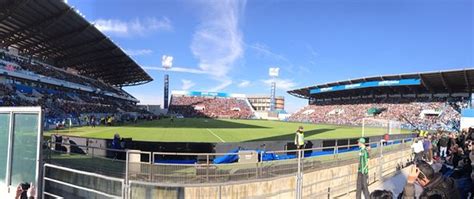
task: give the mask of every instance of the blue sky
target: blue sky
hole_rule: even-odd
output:
[[[76,8],[89,20],[132,56],[156,80],[145,85],[125,88],[145,104],[162,104],[164,73],[161,69],[161,55],[170,55],[174,57],[173,69],[170,73],[170,90],[220,91],[232,93],[255,94],[270,94],[268,71],[269,67],[281,67],[280,76],[277,80],[277,95],[283,95],[286,99],[286,109],[292,112],[304,106],[308,101],[285,94],[287,90],[322,83],[366,76],[465,68],[474,66],[474,2],[469,0],[323,0],[274,0],[270,1],[258,0],[241,1],[211,0],[71,0],[67,2]]]

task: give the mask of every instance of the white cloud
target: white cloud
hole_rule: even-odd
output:
[[[93,22],[96,28],[103,32],[107,32],[120,33],[124,34],[128,32],[128,27],[127,23],[119,20],[114,20],[110,19],[108,20],[102,19],[98,19]]]
[[[239,24],[246,2],[247,1],[222,0],[217,1],[203,1],[199,2],[203,9],[203,14],[200,23],[193,35],[192,43],[190,47],[193,54],[199,61],[198,67],[212,76],[211,78],[219,82],[221,84],[209,90],[221,90],[233,83],[228,75],[237,60],[243,56],[243,50],[242,33],[240,29]]]
[[[246,45],[251,49],[252,49],[256,51],[257,55],[261,56],[261,58],[269,59],[275,62],[275,66],[279,67],[289,73],[294,73],[294,65],[290,59],[289,59],[285,56],[281,54],[275,53],[277,52],[272,51],[270,47],[263,43],[257,43],[259,42],[250,45]]]
[[[276,79],[275,80],[276,84],[276,88],[279,90],[283,90],[285,91],[290,90],[296,87],[297,85],[293,80],[287,79],[282,79],[278,78]],[[266,86],[270,87],[273,80],[271,79],[267,79],[265,80],[261,80]]]
[[[150,49],[125,49],[125,51],[128,55],[133,56],[137,56],[148,55],[154,52]]]
[[[137,35],[142,36],[148,33],[159,31],[172,31],[173,27],[171,21],[167,17],[163,17],[159,19],[154,17],[150,18],[140,19],[137,18],[133,20],[128,21],[124,21],[116,19],[98,19],[92,22],[96,28],[105,33],[110,33],[119,36],[126,36]]]
[[[181,89],[183,90],[187,90],[196,85],[195,84],[195,83],[190,80],[184,79],[182,79],[181,82],[182,82],[182,86]]]
[[[208,89],[209,91],[214,92],[220,91],[232,84],[232,80],[228,79],[224,79],[220,80],[217,81],[221,81],[219,82],[221,83],[216,86],[212,88]]]
[[[180,72],[186,73],[199,74],[209,74],[209,72],[207,71],[202,70],[198,69],[189,68],[179,67],[173,67],[167,70],[166,70],[162,67],[150,66],[146,66],[142,68],[148,70],[165,71]]]
[[[287,62],[285,63],[290,63],[289,59],[282,55],[274,52],[266,45],[262,43],[256,43],[248,46],[250,47],[250,48],[255,50],[259,55],[273,59],[280,61]]]
[[[246,87],[250,86],[250,81],[246,80],[242,80],[237,86],[241,88],[246,88]]]

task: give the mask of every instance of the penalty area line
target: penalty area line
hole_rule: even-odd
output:
[[[208,131],[216,137],[222,142],[226,142],[225,141],[211,130],[207,128]]]

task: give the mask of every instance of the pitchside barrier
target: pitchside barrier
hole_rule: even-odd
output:
[[[295,147],[292,140],[283,140],[281,141],[260,141],[238,142],[212,143],[161,142],[139,141],[129,141],[125,142],[126,148],[145,151],[154,151],[159,150],[160,152],[191,151],[198,153],[226,153],[237,148],[252,149],[270,151],[278,151],[295,149]],[[77,147],[77,149],[84,150],[95,150],[95,155],[98,156],[108,157],[112,154],[110,150],[109,151],[99,150],[102,148],[106,148],[111,146],[112,139],[102,139],[62,135],[63,139],[63,143],[67,139],[72,143],[78,146],[87,146],[85,147]],[[306,140],[307,146],[310,148],[314,148],[340,146],[351,144],[356,144],[359,137],[351,137],[353,138],[324,139]],[[378,141],[383,139],[385,131],[381,128],[377,135],[371,136],[365,136],[367,141]],[[389,139],[399,139],[412,137],[412,134],[392,134]],[[123,154],[119,159],[125,159]],[[156,149],[158,145],[160,149]]]
[[[331,198],[349,193],[355,190],[355,184],[357,173],[358,150],[357,145],[353,144],[330,147],[317,147],[301,150],[263,151],[243,151],[232,153],[174,153],[148,152],[133,150],[115,150],[103,148],[91,148],[87,146],[70,145],[70,148],[78,147],[85,148],[86,153],[76,154],[71,151],[55,151],[52,142],[48,150],[45,150],[44,183],[44,197],[64,197],[79,196],[87,198],[228,198],[272,197],[277,198]],[[393,175],[411,160],[410,138],[391,140],[387,143],[377,142],[371,142],[367,144],[370,148],[369,182],[372,183]],[[100,150],[112,151],[118,154],[125,154],[126,160],[96,156],[91,152]],[[232,163],[224,163],[215,161],[233,157]],[[191,157],[197,157],[196,159],[186,162]]]

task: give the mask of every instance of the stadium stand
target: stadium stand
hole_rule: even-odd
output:
[[[370,117],[378,119],[386,119],[390,120],[403,121],[407,120],[412,123],[404,123],[404,128],[411,129],[416,128],[426,130],[435,130],[439,129],[448,130],[452,130],[459,129],[460,117],[460,106],[463,107],[467,105],[466,101],[458,98],[452,98],[448,100],[444,98],[413,98],[409,99],[405,98],[384,98],[380,99],[360,100],[352,100],[349,105],[342,102],[328,102],[309,105],[290,116],[289,121],[293,121],[319,123],[346,125],[362,125],[363,118]],[[455,105],[449,102],[455,100]]]
[[[12,84],[0,84],[0,93],[2,97],[0,100],[0,106],[43,106],[45,113],[46,120],[63,120],[67,118],[70,119],[80,119],[81,115],[98,114],[116,114],[125,115],[128,113],[147,113],[135,106],[134,102],[93,93],[63,88],[44,88],[42,84],[36,84],[36,88],[30,85],[24,85],[29,83],[24,81],[21,85],[17,82]]]
[[[294,113],[288,120],[291,121],[348,125],[362,125],[363,118],[369,117],[379,119],[385,119],[403,121],[402,128],[409,129],[436,130],[459,131],[461,115],[461,109],[467,107],[469,103],[469,98],[474,70],[468,69],[464,70],[458,70],[437,72],[371,77],[325,84],[289,91],[289,93],[298,97],[309,99],[309,105]]]
[[[169,111],[170,112],[175,114],[179,114],[185,117],[196,117],[219,118],[246,119],[249,119],[253,117],[253,113],[252,109],[246,99],[227,96],[223,97],[215,96],[191,96],[180,94],[172,94]]]
[[[1,1],[0,34],[0,106],[41,106],[44,110],[46,123],[45,127],[57,123],[63,123],[67,120],[78,125],[87,123],[85,118],[93,117],[98,118],[115,117],[117,121],[137,117],[146,117],[149,113],[136,107],[138,100],[122,89],[123,86],[139,85],[152,81],[152,78],[115,44],[106,36],[86,20],[70,6],[61,1]]]

